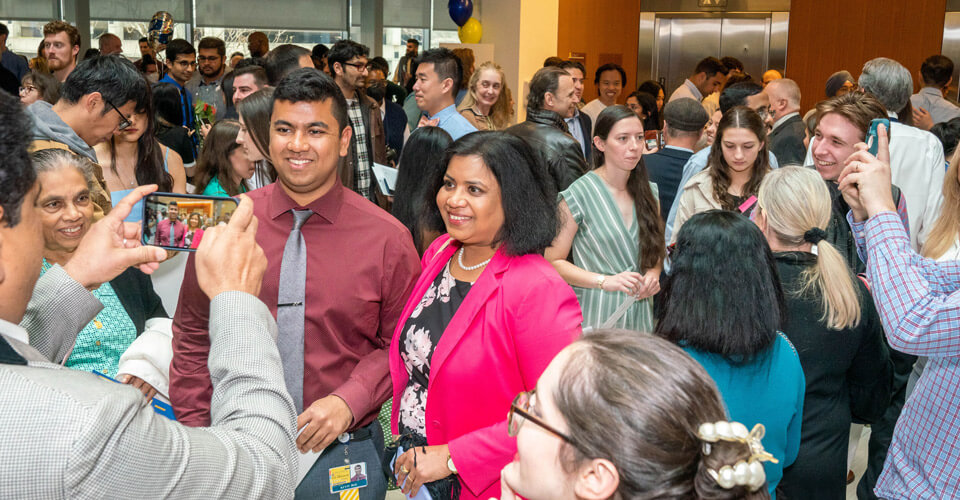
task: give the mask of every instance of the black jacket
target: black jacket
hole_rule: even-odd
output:
[[[136,327],[137,337],[144,331],[146,320],[157,317],[165,318],[169,317],[164,309],[161,299],[155,291],[150,277],[142,272],[134,268],[129,268],[111,281],[109,281],[125,311]]]
[[[768,137],[770,149],[777,159],[780,166],[796,165],[802,166],[805,160],[806,150],[803,144],[803,140],[805,136],[805,125],[802,119],[798,114],[788,119],[778,127],[771,131]]]
[[[555,184],[557,192],[561,192],[587,171],[587,166],[579,143],[569,135],[565,123],[558,113],[546,110],[532,110],[528,109],[526,121],[508,128],[506,131],[524,140],[541,158]]]

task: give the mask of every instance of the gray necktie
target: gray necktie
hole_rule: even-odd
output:
[[[306,262],[307,256],[305,242],[300,228],[313,213],[310,209],[291,211],[294,217],[294,224],[284,248],[280,272],[277,314],[277,320],[279,332],[277,343],[283,367],[285,384],[296,406],[298,414],[303,411],[304,324]]]

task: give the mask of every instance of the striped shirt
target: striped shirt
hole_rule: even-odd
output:
[[[347,99],[349,119],[353,130],[353,140],[356,146],[357,161],[354,166],[355,172],[355,182],[357,192],[369,200],[372,195],[371,191],[372,187],[371,174],[372,164],[371,155],[367,147],[367,132],[364,126],[363,112],[358,99]]]
[[[629,230],[625,225],[619,210],[611,193],[597,173],[592,171],[571,184],[560,196],[567,203],[578,229],[572,244],[573,264],[586,270],[609,276],[627,271],[640,272],[639,228],[635,208]],[[573,287],[581,306],[583,317],[583,327],[599,328],[629,296],[622,292],[608,292],[595,288]],[[647,298],[633,304],[614,326],[637,331],[653,331],[652,298]],[[656,184],[650,183],[655,199],[657,195]]]
[[[890,346],[900,352],[929,357],[929,361],[911,396],[906,402],[896,426],[883,471],[874,492],[880,497],[890,499],[933,499],[960,498],[960,261],[938,262],[920,256],[912,250],[909,237],[899,217],[892,212],[883,212],[864,222],[856,223],[847,215],[862,256],[866,252],[867,272],[873,294]]]

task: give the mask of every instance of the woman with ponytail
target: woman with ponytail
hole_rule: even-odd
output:
[[[768,173],[759,189],[756,221],[774,253],[785,294],[788,313],[784,331],[797,349],[806,379],[806,386],[800,447],[795,463],[785,470],[781,487],[787,498],[845,499],[846,492],[848,436],[851,422],[871,423],[880,418],[889,403],[892,380],[892,364],[883,337],[881,322],[867,289],[850,271],[845,257],[825,237],[831,214],[831,197],[827,187],[815,170],[796,167],[785,167]]]
[[[652,309],[652,296],[659,291],[659,278],[665,253],[663,224],[659,212],[659,201],[655,185],[649,181],[642,157],[644,149],[644,129],[640,117],[623,105],[606,107],[598,117],[592,142],[594,169],[574,182],[560,194],[561,229],[552,246],[546,250],[545,257],[574,289],[582,307],[585,327],[615,326],[635,331],[651,331],[653,326]],[[626,309],[619,308],[628,300],[636,300]],[[572,251],[572,262],[567,260]]]

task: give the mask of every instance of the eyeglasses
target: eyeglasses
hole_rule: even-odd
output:
[[[113,110],[120,116],[120,121],[117,127],[121,131],[129,127],[131,124],[130,120],[113,104],[109,101],[105,100],[106,103],[110,105]]]
[[[38,90],[38,88],[34,86],[30,85],[25,85],[27,86],[23,86],[19,87],[19,94],[23,95],[28,93],[34,91]]]
[[[354,67],[357,71],[362,73],[368,71],[366,64],[344,62],[343,65]]]
[[[520,427],[524,420],[529,420],[538,426],[564,440],[572,445],[576,446],[569,436],[543,421],[543,420],[531,414],[531,402],[536,390],[519,393],[514,400],[508,415],[508,433],[511,437],[515,437],[519,433]]]
[[[217,61],[221,60],[221,56],[198,56],[198,58],[197,58],[199,62],[217,62]]]

